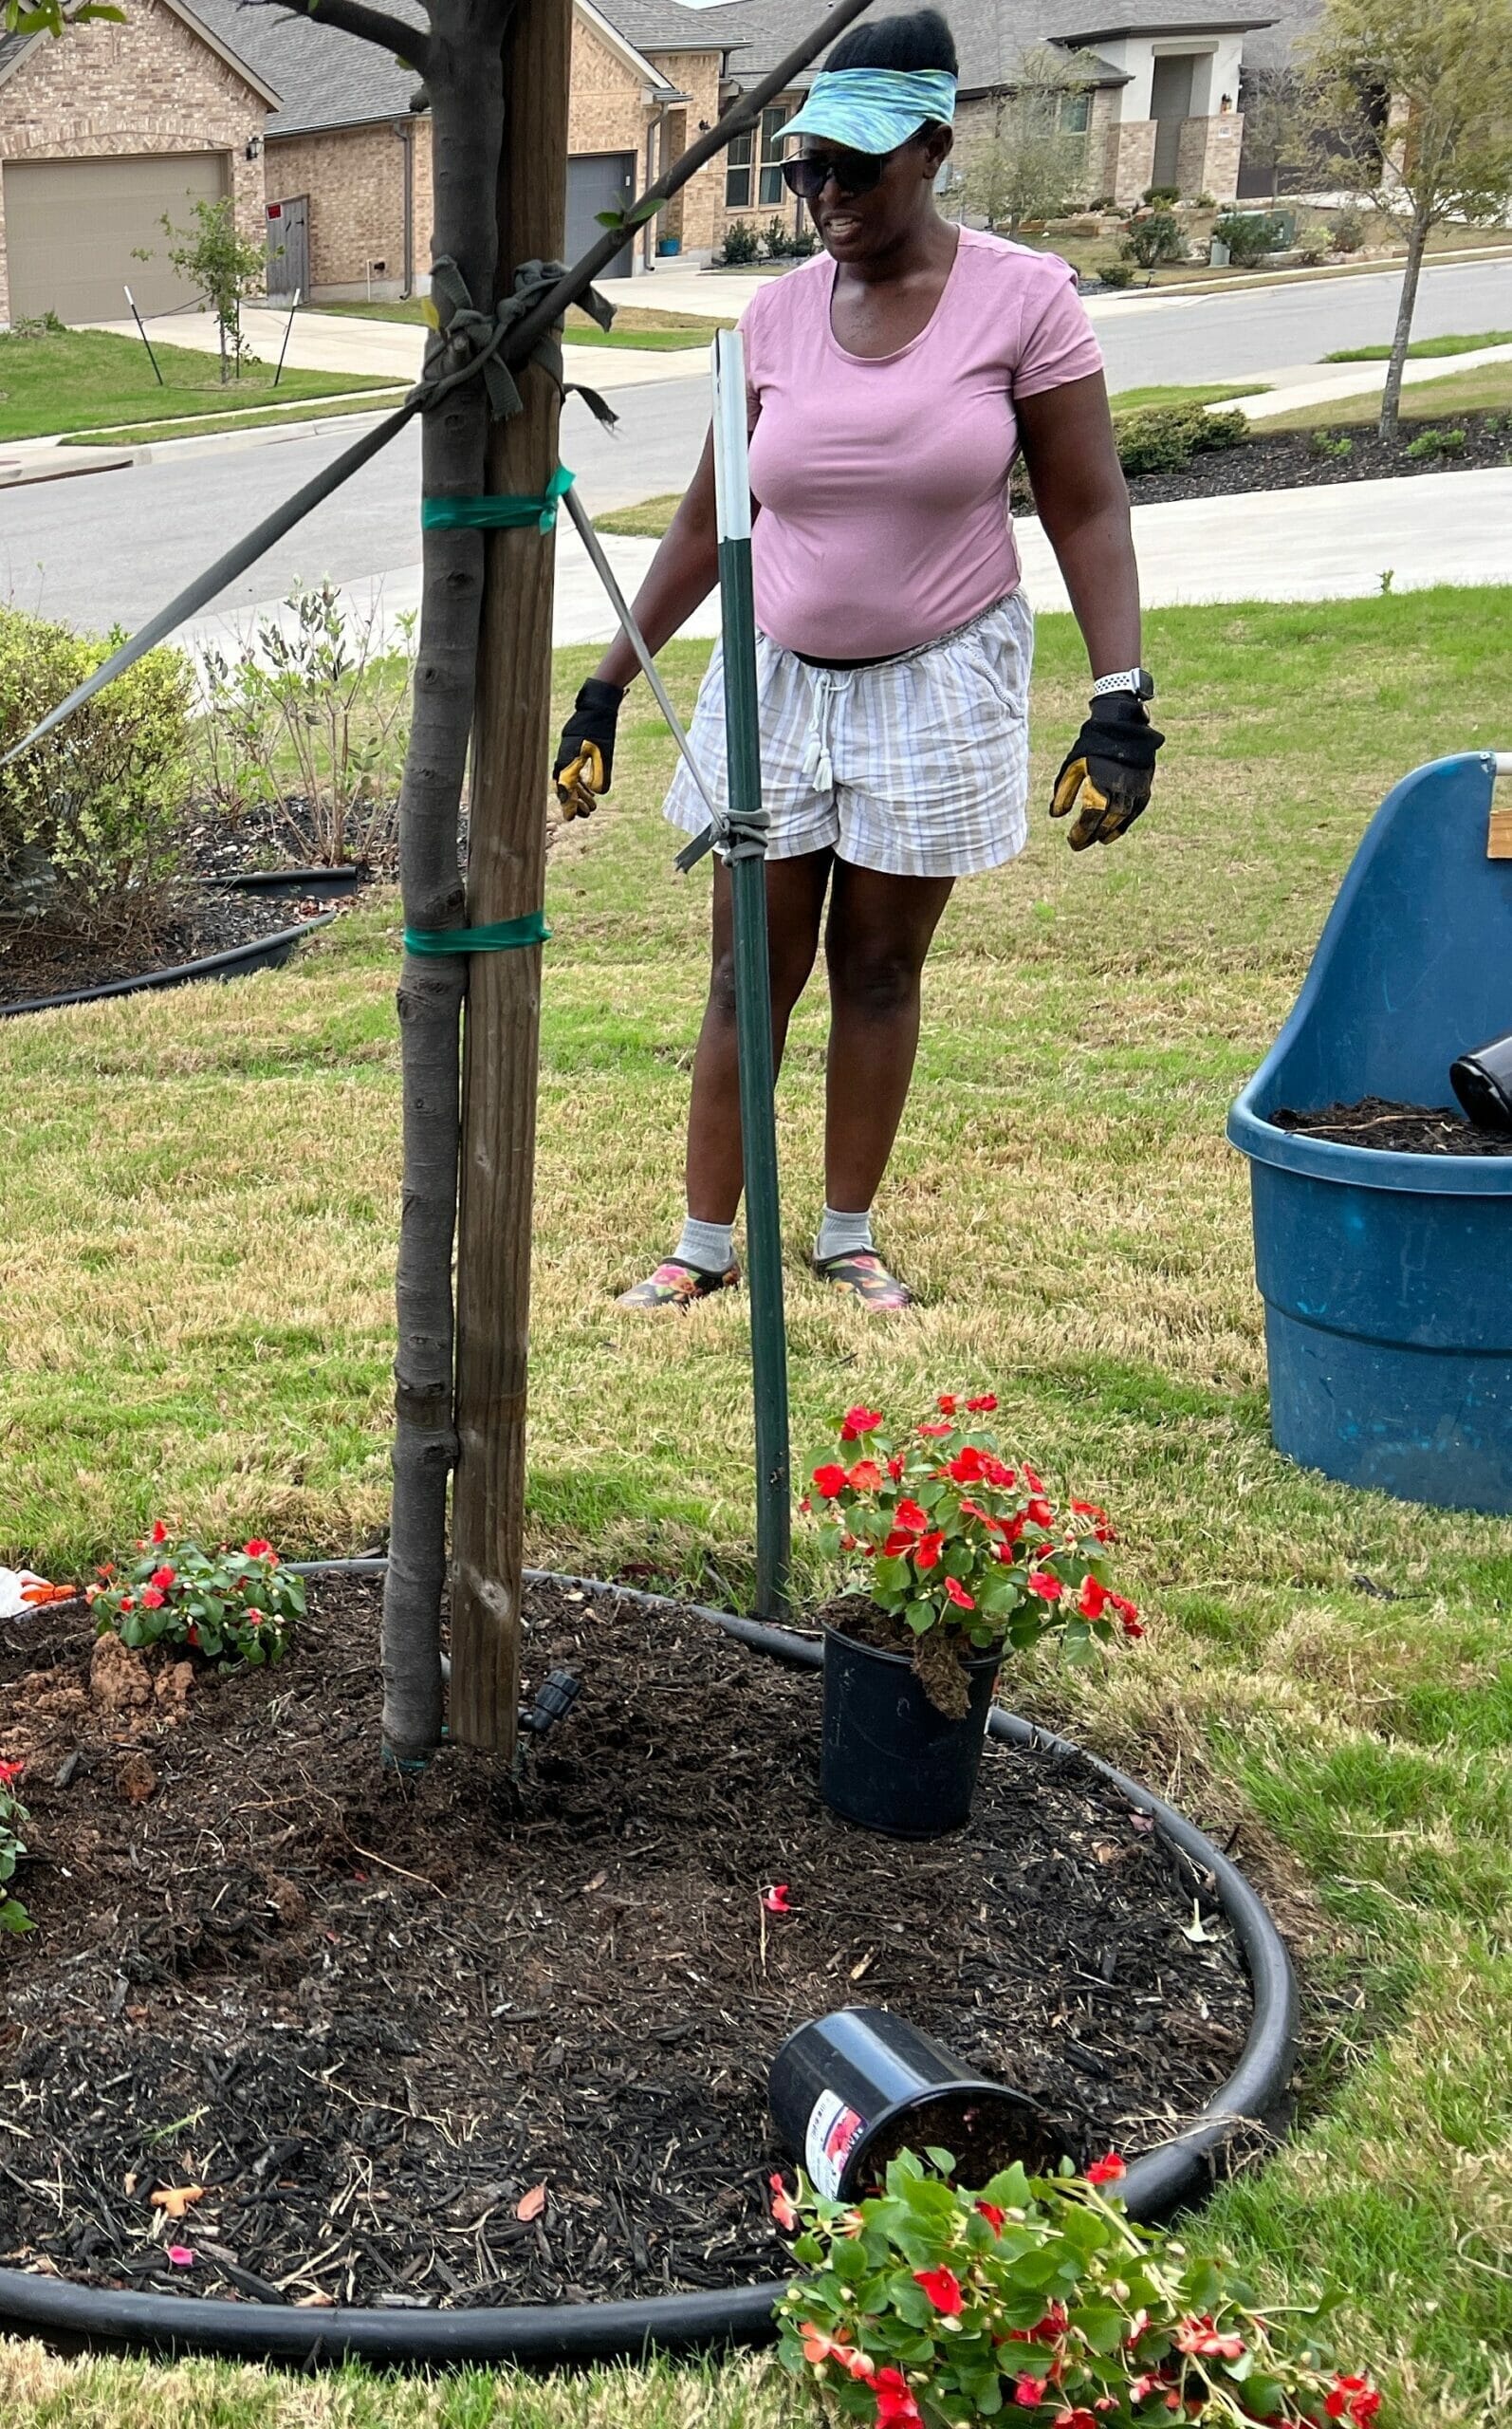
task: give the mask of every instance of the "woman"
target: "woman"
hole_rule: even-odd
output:
[[[774,1041],[777,1056],[823,936],[830,998],[823,1211],[813,1255],[816,1274],[879,1312],[912,1304],[873,1243],[872,1212],[909,1090],[919,1031],[921,970],[955,881],[1010,860],[1026,843],[1026,701],[1033,638],[1007,508],[1008,472],[1021,447],[1085,640],[1095,679],[1092,712],[1058,777],[1051,814],[1080,808],[1068,839],[1074,849],[1119,836],[1147,805],[1160,736],[1148,722],[1135,558],[1097,344],[1066,264],[941,219],[933,189],[950,147],[958,60],[948,24],[934,9],[853,29],[838,43],[785,135],[802,141],[783,174],[809,208],[824,251],[763,289],[743,316],[751,426],[750,465]],[[739,1281],[731,1236],[742,1179],[728,876],[715,867],[711,982],[693,1072],[687,1161],[687,1221],[672,1255],[618,1301],[632,1309],[681,1307]],[[710,443],[637,597],[635,612],[654,652],[675,633],[717,581],[713,454]],[[610,780],[617,714],[636,664],[622,638],[609,649],[564,728],[555,771],[582,808]],[[717,801],[725,798],[722,671],[717,650],[700,694],[690,739]],[[680,767],[665,807],[673,825],[696,832],[707,815],[689,772]]]

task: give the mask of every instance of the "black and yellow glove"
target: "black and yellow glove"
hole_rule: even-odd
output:
[[[1078,808],[1077,820],[1067,839],[1072,850],[1081,850],[1095,843],[1108,844],[1122,834],[1149,805],[1157,752],[1166,737],[1152,725],[1143,705],[1131,694],[1114,694],[1093,700],[1090,714],[1055,779],[1050,816],[1061,819]]]
[[[623,688],[591,677],[580,689],[572,714],[563,727],[552,772],[558,799],[567,818],[591,815],[611,782],[618,712],[624,696]]]

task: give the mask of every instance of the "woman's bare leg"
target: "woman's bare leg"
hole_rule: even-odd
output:
[[[953,887],[953,879],[914,879],[871,871],[836,860],[824,939],[832,1005],[827,1071],[825,1164],[827,1203],[838,1211],[861,1213],[870,1208],[884,1176],[911,1083],[919,1032],[921,974],[930,945]]]

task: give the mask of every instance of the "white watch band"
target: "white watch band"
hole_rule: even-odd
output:
[[[1124,672],[1108,675],[1097,679],[1092,686],[1090,697],[1094,698],[1116,693],[1126,693],[1138,695],[1140,669],[1133,669]]]

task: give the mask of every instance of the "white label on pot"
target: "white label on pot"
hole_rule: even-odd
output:
[[[824,2091],[819,2096],[810,2114],[805,2134],[805,2170],[816,2191],[824,2197],[837,2199],[849,2158],[866,2122],[833,2091]]]

